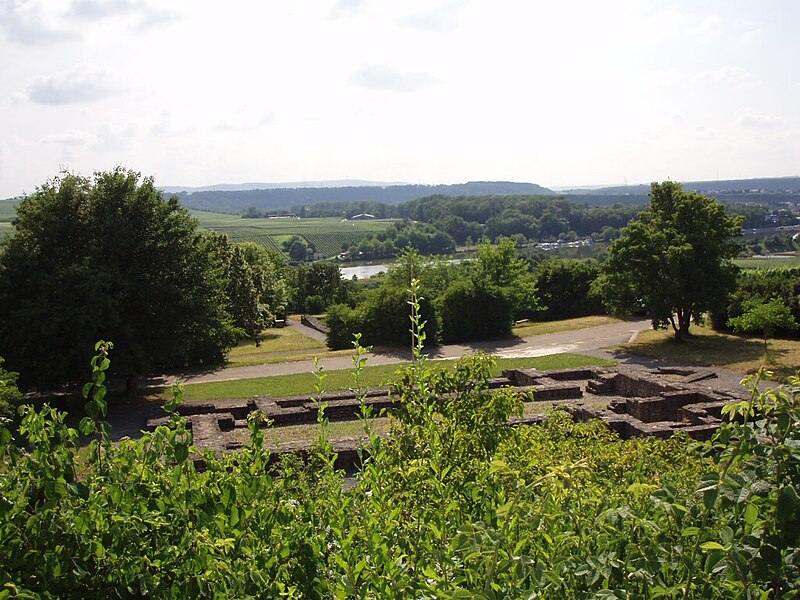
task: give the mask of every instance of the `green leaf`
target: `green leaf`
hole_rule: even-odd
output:
[[[180,464],[186,461],[189,453],[188,446],[182,443],[175,444],[175,455],[176,461]]]
[[[746,524],[751,525],[753,524],[758,516],[759,512],[757,506],[751,502],[747,504],[744,515],[745,521]]]
[[[700,545],[700,549],[707,551],[718,550],[723,552],[727,550],[725,546],[722,545],[717,542],[712,541],[708,541]]]
[[[703,503],[705,507],[708,511],[712,510],[717,500],[719,491],[717,487],[711,487],[713,488],[708,488],[703,491]]]
[[[793,486],[790,484],[781,489],[777,500],[776,515],[777,520],[782,524],[791,519],[795,510],[798,505],[798,496]]]

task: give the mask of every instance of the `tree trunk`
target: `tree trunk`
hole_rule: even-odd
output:
[[[675,339],[679,341],[684,341],[690,336],[689,329],[691,322],[691,310],[687,309],[678,309],[675,315],[670,317],[670,322],[672,325],[675,335]],[[675,320],[675,316],[677,316],[677,326]]]

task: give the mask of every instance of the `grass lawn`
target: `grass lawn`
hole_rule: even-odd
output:
[[[258,395],[269,395],[277,397],[300,394],[314,394],[316,378],[313,372],[304,373],[220,382],[189,384],[184,387],[184,399],[189,400],[207,400],[225,398],[240,398]],[[494,371],[494,375],[500,375],[502,369],[531,367],[544,370],[549,369],[570,368],[594,365],[608,365],[613,363],[590,357],[572,354],[560,354],[542,357],[498,359]],[[367,365],[363,370],[361,379],[362,385],[369,386],[385,385],[392,381],[403,364],[390,364],[371,366]],[[354,385],[352,372],[348,369],[327,372],[322,386],[326,390],[346,389]],[[438,368],[443,368],[453,363],[453,359],[432,361],[431,364]]]
[[[641,333],[633,343],[621,347],[626,352],[688,365],[723,367],[744,374],[753,373],[765,364],[775,372],[776,378],[784,379],[793,374],[800,368],[800,340],[776,339],[769,341],[769,351],[772,364],[767,364],[765,357],[763,339],[756,337],[749,337],[716,332],[709,327],[692,325],[690,330],[693,335],[687,342],[676,342],[671,330],[647,331]]]
[[[603,315],[597,315],[563,320],[542,322],[529,322],[520,324],[514,326],[512,331],[514,335],[521,337],[554,333],[564,331],[588,328],[617,323],[622,322],[622,319]]]
[[[308,360],[316,356],[326,356],[340,354],[336,352],[329,352],[324,343],[290,327],[283,328],[271,328],[264,331],[259,337],[259,345],[252,341],[244,342],[230,351],[227,358],[226,367],[237,367],[261,364],[268,364],[301,360]]]

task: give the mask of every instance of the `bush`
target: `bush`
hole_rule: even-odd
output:
[[[438,302],[442,326],[442,342],[447,343],[455,343],[465,341],[486,339],[511,334],[512,318],[512,304],[500,288],[493,286],[480,286],[471,281],[460,281],[450,285]]]
[[[383,286],[371,291],[363,303],[354,309],[344,305],[335,305],[329,308],[326,318],[326,323],[330,329],[327,339],[328,347],[332,349],[351,348],[354,333],[361,333],[363,345],[386,346],[409,346],[411,342],[411,325],[408,314],[409,292],[398,287]],[[437,317],[431,302],[424,298],[420,300],[422,319],[426,322],[426,331],[437,331]],[[431,343],[435,343],[435,338],[428,338]]]
[[[739,273],[735,290],[729,295],[727,300],[720,309],[711,312],[711,320],[713,328],[720,331],[729,331],[729,320],[743,316],[745,309],[745,303],[749,300],[767,302],[774,298],[779,300],[788,307],[795,320],[800,323],[800,268],[785,268],[744,270]],[[776,333],[780,336],[792,336],[792,330],[779,328]]]
[[[16,410],[22,399],[22,395],[17,386],[17,382],[18,374],[4,369],[2,365],[4,361],[0,356],[0,423],[2,423],[2,419],[12,419]]]
[[[549,259],[539,264],[535,273],[536,285],[541,303],[545,308],[534,316],[538,320],[556,320],[591,315],[606,314],[601,298],[592,291],[592,284],[600,273],[599,266],[593,261],[580,261],[556,259]]]
[[[358,312],[354,309],[345,304],[337,304],[329,307],[325,317],[325,323],[328,328],[326,339],[327,346],[333,350],[346,349],[352,347],[351,343],[354,333],[359,332],[361,320],[358,316]]]

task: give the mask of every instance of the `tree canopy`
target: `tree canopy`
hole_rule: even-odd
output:
[[[234,340],[235,329],[225,307],[222,282],[204,245],[196,222],[174,197],[166,200],[155,187],[152,179],[119,167],[109,172],[97,172],[92,179],[64,172],[21,201],[13,233],[4,240],[0,256],[0,352],[25,384],[58,385],[82,376],[87,353],[97,339],[114,340],[117,372],[130,376],[150,370],[220,361]]]
[[[649,208],[622,230],[621,237],[611,244],[601,277],[596,280],[596,287],[610,312],[626,315],[644,309],[649,315],[655,328],[672,327],[678,338],[688,335],[691,322],[700,320],[704,312],[717,307],[735,286],[736,268],[731,261],[740,252],[736,238],[741,232],[741,218],[729,216],[722,205],[710,198],[697,193],[684,191],[677,182],[652,183]]]

